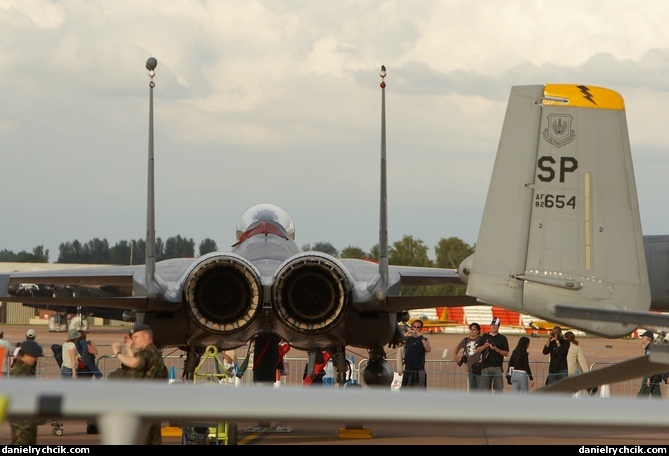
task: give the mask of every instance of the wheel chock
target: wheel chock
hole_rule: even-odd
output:
[[[166,437],[181,437],[182,435],[182,428],[180,427],[170,426],[166,426],[161,428],[161,436]]]
[[[338,431],[338,437],[342,439],[368,439],[372,438],[372,434],[371,430],[362,428],[340,428]]]

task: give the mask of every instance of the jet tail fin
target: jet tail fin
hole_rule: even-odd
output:
[[[622,323],[557,317],[555,310],[557,304],[603,308],[630,311],[649,311],[650,295],[635,182],[623,99],[618,93],[605,88],[571,85],[537,85],[512,87],[474,256],[467,262],[467,294],[489,304],[494,304],[606,337],[621,337],[636,329]]]

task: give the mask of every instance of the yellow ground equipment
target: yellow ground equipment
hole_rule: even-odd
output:
[[[237,424],[223,421],[215,423],[192,423],[182,428],[182,443],[185,445],[205,445],[209,444],[220,445],[237,445],[238,439]],[[232,378],[225,367],[218,353],[218,349],[214,346],[208,346],[202,356],[199,364],[194,371],[193,383],[204,382],[221,387],[227,387],[234,386],[234,381],[231,383],[228,381]],[[204,367],[206,360],[214,359],[215,372],[207,372]]]

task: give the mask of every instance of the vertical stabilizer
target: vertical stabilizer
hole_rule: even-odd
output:
[[[636,328],[619,323],[559,318],[555,316],[555,304],[633,311],[647,311],[650,306],[650,295],[634,175],[623,100],[619,94],[609,89],[578,85],[513,86],[509,101],[475,253],[469,273],[467,294],[487,303],[495,304],[607,337],[619,337],[629,333]]]

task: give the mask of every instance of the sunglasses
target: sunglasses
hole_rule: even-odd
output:
[[[419,326],[413,325],[415,326],[411,326],[412,329],[420,329],[423,327]]]

